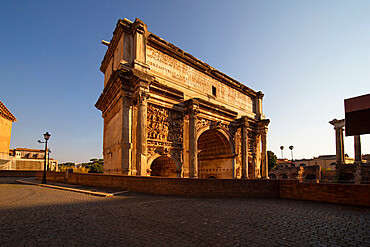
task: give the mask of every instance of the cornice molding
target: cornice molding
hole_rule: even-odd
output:
[[[15,122],[18,120],[15,117],[4,104],[0,101],[0,116],[13,122]]]
[[[117,70],[112,73],[112,74],[108,82],[100,96],[95,105],[95,107],[103,112],[105,111],[108,106],[110,102],[114,100],[116,94],[118,94],[121,89],[120,84],[121,86],[121,81],[120,77],[122,77],[121,70]]]

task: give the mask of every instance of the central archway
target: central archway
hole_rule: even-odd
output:
[[[171,158],[164,155],[163,155],[153,160],[153,161],[151,165],[151,176],[171,177],[177,177],[176,169],[176,165],[174,161]]]
[[[198,141],[198,174],[199,178],[233,178],[233,158],[232,149],[230,143],[224,134],[220,131],[216,129],[211,129],[204,132],[199,136]]]

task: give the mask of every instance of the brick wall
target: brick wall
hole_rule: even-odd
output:
[[[308,183],[301,183],[295,180],[280,180],[280,197],[283,198],[304,200],[326,202],[346,204],[355,205],[370,206],[370,185],[341,184]]]
[[[36,177],[36,172],[38,171],[31,171],[23,170],[25,171],[15,170],[4,170],[0,171],[0,177]]]
[[[225,179],[197,179],[175,178],[148,177],[115,175],[94,174],[72,173],[68,173],[68,179],[65,172],[47,172],[47,177],[48,181],[64,182],[89,186],[113,188],[137,192],[167,195],[215,197],[254,197],[281,198],[328,202],[355,205],[370,206],[370,185],[338,184],[308,183],[301,183],[296,180],[265,180],[261,179],[257,180]],[[42,172],[37,172],[37,179],[42,179]]]
[[[334,180],[337,176],[337,171],[333,170],[335,171],[331,171],[321,170],[321,180]]]
[[[148,177],[115,175],[95,174],[73,173],[68,173],[68,179],[65,178],[66,173],[60,172],[47,172],[47,178],[49,181],[64,182],[71,184],[76,184],[99,187],[113,188],[137,192],[167,195],[193,196],[216,197],[260,197],[279,198],[279,180],[248,180],[226,179],[197,179],[175,178]],[[42,179],[42,172],[37,172],[37,179]]]

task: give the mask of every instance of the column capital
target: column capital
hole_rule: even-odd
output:
[[[339,129],[338,130],[343,128],[344,126],[345,128],[345,120],[343,119],[340,120],[334,119],[331,121],[328,122],[333,125],[335,130]]]
[[[249,124],[248,118],[247,116],[243,116],[239,118],[234,122],[235,126],[236,129],[240,128],[249,129],[250,125]]]
[[[198,100],[193,98],[194,99],[190,99],[186,101],[185,100],[185,105],[186,107],[185,112],[186,114],[190,114],[197,115],[198,112],[199,114],[199,104]]]
[[[245,128],[245,129],[249,127],[249,123],[248,118],[249,117],[243,116],[241,118],[241,127]]]
[[[260,133],[263,134],[267,134],[268,128],[268,124],[269,126],[270,120],[268,119],[262,119],[264,120],[260,120],[258,123],[258,128]]]
[[[138,91],[135,95],[134,100],[135,98],[136,103],[139,105],[146,105],[147,101],[148,100],[150,96],[149,92],[145,91]]]
[[[129,72],[129,76],[131,80],[131,82],[134,87],[135,88],[139,86],[140,87],[149,87],[150,84],[154,81],[155,77],[148,74],[144,72],[134,68],[132,68]]]
[[[257,98],[262,99],[263,99],[264,95],[261,91],[258,91],[256,95],[257,95]]]

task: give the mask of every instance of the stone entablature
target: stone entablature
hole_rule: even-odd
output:
[[[166,80],[173,80],[173,82],[183,86],[184,87],[189,86],[198,94],[212,95],[212,90],[216,89],[218,101],[222,101],[226,104],[235,106],[239,108],[253,113],[254,104],[251,98],[243,92],[241,92],[234,88],[229,86],[226,84],[215,79],[203,72],[201,72],[194,68],[152,47],[148,46],[147,51],[147,64],[151,67],[150,73],[157,76],[161,77]]]
[[[112,40],[104,43],[109,45],[100,70],[105,74],[103,92],[95,105],[102,113],[104,120],[104,139],[103,148],[105,173],[149,176],[162,173],[171,176],[196,178],[201,177],[234,178],[238,177],[249,178],[267,177],[267,127],[269,123],[262,113],[262,92],[256,92],[160,38],[149,32],[145,23],[137,19],[133,22],[126,19],[118,21]],[[169,171],[164,171],[162,167],[167,167]]]

